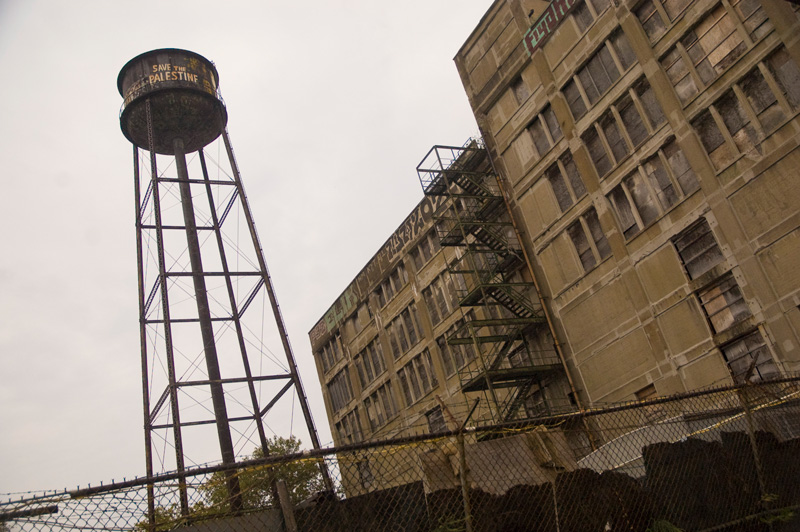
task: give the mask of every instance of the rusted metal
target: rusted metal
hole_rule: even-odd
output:
[[[186,50],[167,48],[146,52],[130,60],[121,70],[117,81],[118,89],[124,100],[120,121],[123,134],[135,145],[150,150],[145,102],[150,101],[155,141],[151,149],[160,154],[174,154],[175,139],[181,138],[185,152],[194,152],[219,137],[227,122],[227,111],[217,92],[218,74],[213,64],[201,55]]]

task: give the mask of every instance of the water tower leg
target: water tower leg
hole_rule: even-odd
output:
[[[195,295],[211,394],[223,464],[235,464],[235,456],[227,413],[212,324],[199,243],[183,142],[179,137],[174,140],[175,159],[178,175],[181,200]],[[241,510],[242,502],[239,482],[235,471],[226,472],[231,508],[234,512]]]

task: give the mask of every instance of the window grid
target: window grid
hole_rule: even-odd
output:
[[[342,418],[336,425],[336,429],[340,439],[343,444],[353,444],[362,441],[362,435],[360,421],[360,417],[358,411],[358,406]]]
[[[343,354],[340,335],[337,331],[333,336],[329,342],[328,342],[318,351],[317,356],[321,358],[324,372],[328,372],[336,363],[342,359]]]
[[[578,220],[568,227],[566,231],[572,243],[585,272],[587,273],[611,254],[610,246],[600,226],[598,217],[595,209],[592,207],[577,219]]]
[[[475,359],[475,351],[473,344],[465,344],[451,345],[447,343],[447,338],[453,335],[459,330],[463,328],[465,323],[464,319],[459,319],[456,323],[449,328],[444,334],[436,338],[436,342],[439,349],[446,375],[449,377],[468,364]],[[469,311],[467,314],[467,320],[474,320],[474,315],[473,311]]]
[[[545,171],[557,202],[562,213],[566,211],[588,192],[587,191],[570,152],[566,151],[558,160]]]
[[[422,294],[433,326],[437,325],[453,312],[458,306],[458,302],[456,298],[456,294],[451,276],[444,273],[432,281],[430,285],[423,290]]]
[[[422,328],[419,321],[416,304],[412,302],[409,306],[404,309],[396,318],[392,320],[386,330],[394,358],[398,358],[416,344],[422,337]]]
[[[636,61],[627,39],[622,31],[618,31],[607,39],[588,61],[576,71],[574,75],[565,85],[562,89],[571,111],[576,121],[582,117],[603,95]]]
[[[397,408],[394,399],[391,381],[388,381],[366,398],[364,402],[372,432],[381,427],[397,413]]]
[[[410,406],[429,393],[434,389],[438,387],[438,382],[430,353],[427,348],[399,370],[398,376],[407,406]]]
[[[719,171],[732,162],[741,154],[751,151],[760,152],[760,142],[796,111],[800,102],[800,87],[796,84],[800,79],[800,69],[783,48],[779,48],[739,80],[710,106],[695,118],[692,123],[714,167]]]
[[[333,412],[337,412],[346,406],[353,399],[353,394],[349,376],[348,368],[344,368],[331,379],[327,386]]]
[[[380,340],[376,336],[354,359],[362,388],[366,387],[384,372],[386,368]]]
[[[699,184],[683,153],[672,139],[629,174],[609,193],[608,198],[615,212],[624,237],[630,239],[660,217],[680,201],[698,189]]]
[[[729,8],[722,4],[717,5],[691,30],[684,35],[661,59],[661,63],[682,103],[687,104],[693,97],[706,88],[722,73],[771,29],[767,17],[758,3],[746,0],[747,12],[742,10],[744,3],[734,0]]]
[[[599,177],[604,177],[625,158],[649,139],[666,120],[664,115],[652,92],[651,86],[644,80],[639,80],[619,99],[582,135],[582,139],[588,150]]]

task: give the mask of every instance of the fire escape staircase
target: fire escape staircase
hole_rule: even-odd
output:
[[[535,328],[543,326],[545,321],[541,308],[526,295],[534,288],[532,283],[522,281],[518,271],[524,266],[521,246],[517,238],[485,148],[473,141],[462,148],[435,146],[417,168],[425,195],[447,198],[434,215],[441,246],[457,248],[456,258],[450,261],[448,268],[455,284],[460,306],[464,309],[482,309],[477,312],[466,312],[468,319],[464,325],[447,339],[450,345],[472,344],[482,359],[479,364],[472,364],[460,374],[463,393],[484,393],[492,389],[497,399],[501,422],[526,416],[523,406],[534,388],[541,387],[548,374],[564,370],[556,356],[547,357],[531,352],[525,335]]]

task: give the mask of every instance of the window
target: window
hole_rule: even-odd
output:
[[[747,319],[752,315],[738,285],[732,275],[728,273],[716,281],[713,285],[698,292],[698,297],[715,333],[719,333]]]
[[[653,94],[652,90],[645,80],[641,80],[607,110],[595,125],[589,128],[582,137],[599,176],[603,177],[629,154],[647,140],[665,120],[663,113]]]
[[[721,169],[734,160],[738,154],[754,151],[760,152],[760,141],[783,123],[800,102],[800,70],[795,62],[788,58],[785,49],[781,48],[744,76],[707,109],[691,122],[716,169]]]
[[[336,423],[336,430],[340,440],[341,444],[353,444],[362,441],[362,436],[358,408],[358,406],[342,418],[340,422]]]
[[[408,280],[407,274],[405,270],[404,266],[401,262],[380,285],[376,288],[375,292],[378,298],[380,306],[383,307],[394,297],[395,293],[399,292]]]
[[[370,464],[368,460],[365,460],[357,462],[357,468],[360,482],[361,486],[365,489],[371,489],[375,485],[375,481],[374,476],[371,470]]]
[[[736,383],[741,384],[748,382],[756,382],[766,379],[778,377],[780,373],[760,333],[756,331],[722,348],[722,352]]]
[[[354,359],[362,389],[374,381],[377,377],[385,371],[385,362],[379,338],[375,337]]]
[[[411,303],[392,321],[386,329],[387,334],[389,338],[393,356],[396,359],[408,350],[422,338],[422,328],[420,324],[415,303]]]
[[[438,406],[426,413],[429,432],[430,434],[434,434],[448,431],[441,406]]]
[[[610,247],[606,238],[601,229],[596,211],[593,206],[587,212],[580,216],[578,220],[567,229],[567,233],[571,240],[582,264],[585,272],[589,271],[600,262],[611,255]]]
[[[613,189],[608,196],[626,239],[631,238],[684,198],[699,188],[699,184],[684,155],[673,139],[654,155],[621,181],[619,185]]]
[[[745,35],[737,29],[737,18],[743,22],[751,37],[756,40],[768,30],[765,15],[758,3],[751,0],[745,0],[742,2],[732,1],[733,13],[729,12],[723,5],[719,5],[700,21],[694,29],[686,33],[674,47],[669,50],[661,60],[661,64],[671,81],[681,101],[685,104],[701,90],[706,87],[740,57],[751,44],[745,40]],[[748,24],[756,25],[749,29]]]
[[[673,241],[690,279],[694,279],[705,273],[725,260],[707,221],[703,218],[677,235]]]
[[[556,117],[550,106],[551,105],[547,105],[540,114],[536,116],[526,129],[531,136],[539,158],[545,155],[557,141],[561,139],[563,135]]]
[[[429,231],[421,240],[417,247],[411,251],[411,255],[414,262],[415,268],[418,272],[439,250],[440,246],[439,238],[436,236],[434,231]]]
[[[344,368],[331,379],[327,386],[333,412],[336,412],[340,410],[348,404],[353,397],[352,389],[349,377],[348,368]]]
[[[518,76],[511,84],[511,88],[518,104],[522,104],[530,95],[530,91],[521,76]]]
[[[598,50],[564,87],[563,90],[569,106],[575,119],[581,118],[586,112],[587,108],[596,103],[600,98],[620,76],[621,72],[626,71],[636,60],[631,48],[623,32],[619,31],[598,49]]]
[[[435,326],[451,314],[454,309],[458,307],[457,296],[453,284],[451,275],[443,274],[438,277],[427,287],[423,290],[422,294],[431,319],[432,325]]]
[[[365,400],[365,406],[372,431],[376,430],[382,426],[397,413],[391,383],[392,382],[388,381],[379,388]]]
[[[465,321],[461,319],[451,326],[445,334],[437,337],[436,342],[439,348],[444,368],[448,377],[452,375],[467,364],[475,359],[475,354],[474,347],[469,338],[468,331],[465,326]],[[447,339],[454,336],[459,332],[459,339],[465,342],[452,345],[448,343]],[[470,320],[474,319],[474,315],[471,310],[467,315]]]
[[[550,414],[545,398],[544,389],[539,388],[537,389],[532,389],[525,398],[524,403],[525,414],[527,418],[533,418],[545,416]]]
[[[423,352],[415,357],[398,372],[398,375],[406,402],[406,406],[410,406],[438,386],[438,383],[429,350],[426,348]]]
[[[324,371],[326,372],[330,370],[343,356],[341,344],[341,339],[338,332],[333,335],[331,340],[323,346],[323,348],[316,355],[321,359]]]
[[[571,155],[568,150],[552,165],[544,172],[547,177],[562,213],[567,211],[575,202],[586,194],[586,189]]]
[[[573,8],[572,15],[581,33],[585,32],[587,28],[591,25],[596,18],[610,6],[610,0],[585,0]]]

